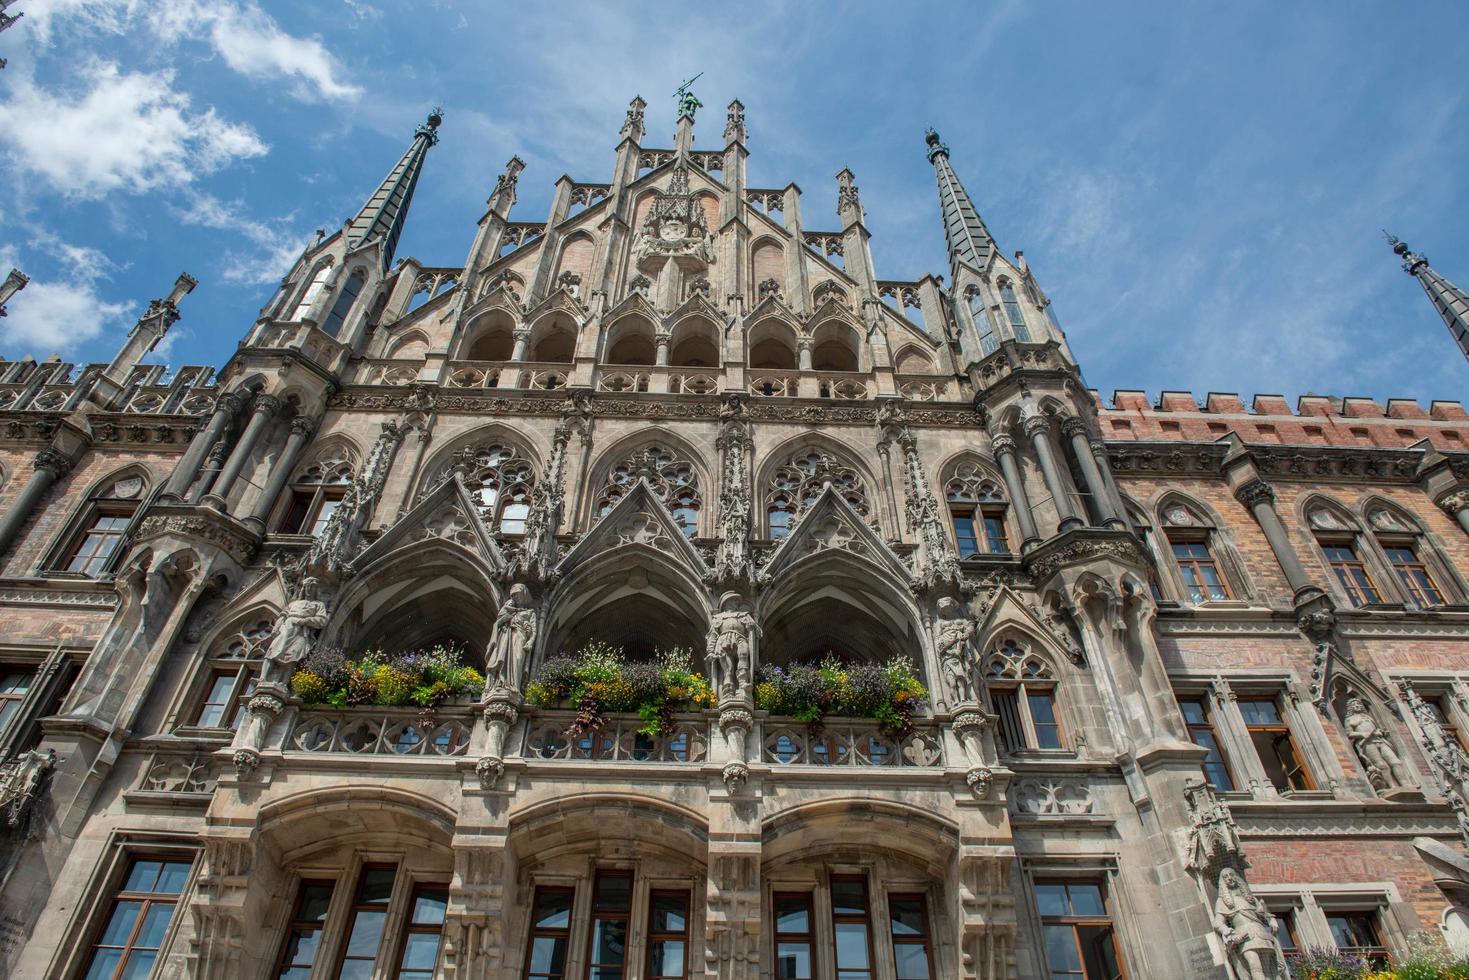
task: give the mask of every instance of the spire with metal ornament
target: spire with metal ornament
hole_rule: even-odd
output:
[[[416,128],[412,145],[386,177],[346,229],[346,243],[349,251],[375,239],[383,240],[381,264],[384,271],[390,266],[428,150],[438,142],[437,130],[442,121],[442,109],[435,107],[429,114],[425,123]]]
[[[1444,278],[1432,268],[1426,256],[1413,252],[1408,245],[1397,238],[1384,232],[1395,253],[1403,260],[1403,271],[1417,279],[1446,325],[1462,353],[1469,359],[1469,294]]]
[[[953,282],[957,282],[960,265],[968,266],[977,274],[983,274],[997,248],[996,244],[949,162],[949,150],[933,128],[926,130],[929,160],[935,171]]]

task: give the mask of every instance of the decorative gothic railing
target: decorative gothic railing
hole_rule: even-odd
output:
[[[446,383],[449,387],[470,388],[494,388],[500,386],[501,373],[504,366],[503,362],[454,361],[447,366]]]
[[[569,380],[570,365],[544,363],[546,364],[525,362],[519,365],[520,369],[517,387],[532,390],[557,390],[565,388]]]
[[[764,721],[762,755],[765,762],[776,765],[924,767],[938,767],[944,764],[943,743],[937,726],[918,726],[905,738],[898,740],[883,734],[876,724],[830,720],[815,730],[802,723],[787,723],[775,718]]]
[[[444,709],[427,714],[411,709],[371,708],[349,708],[337,710],[303,709],[292,724],[282,747],[285,751],[300,751],[314,753],[349,753],[365,755],[457,756],[466,753],[474,719],[467,708]]]
[[[638,732],[646,723],[638,716],[610,716],[604,729],[574,737],[565,734],[575,718],[575,712],[538,712],[526,726],[522,755],[529,759],[574,761],[583,760],[678,763],[701,763],[708,755],[708,722],[696,716],[677,716],[670,728],[656,737]]]
[[[690,374],[670,374],[668,382],[668,389],[671,393],[694,394],[710,394],[718,391],[720,382],[714,374],[692,373]]]

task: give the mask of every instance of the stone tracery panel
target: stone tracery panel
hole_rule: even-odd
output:
[[[699,515],[702,509],[703,497],[698,470],[682,452],[661,444],[653,444],[630,454],[611,468],[597,498],[596,519],[603,517],[642,479],[646,479],[655,495],[662,501],[686,536],[693,537],[697,534]]]
[[[785,463],[776,469],[767,481],[765,503],[769,536],[773,539],[781,539],[788,535],[808,507],[818,499],[827,482],[870,524],[877,526],[865,481],[856,469],[832,455],[819,450],[803,449],[791,455]]]

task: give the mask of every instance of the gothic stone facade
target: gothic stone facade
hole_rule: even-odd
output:
[[[152,305],[111,365],[10,362],[0,367],[0,741],[4,829],[0,972],[15,976],[309,977],[1043,977],[1281,977],[1282,946],[1347,944],[1388,955],[1421,930],[1465,942],[1469,706],[1469,418],[1458,404],[1259,398],[1119,393],[1107,404],[1088,390],[1032,270],[999,251],[933,133],[928,138],[951,262],[947,279],[878,280],[854,175],[839,172],[837,222],[807,230],[798,187],[749,188],[743,106],[730,104],[721,150],[694,150],[695,100],[686,99],[669,150],[646,146],[641,99],[630,106],[610,183],[559,181],[545,221],[511,220],[521,161],[498,178],[463,267],[429,268],[392,254],[440,121],[434,115],[358,216],[307,249],[224,368],[164,371],[138,362],[178,316],[190,279]],[[719,703],[679,715],[657,739],[620,715],[594,736],[566,738],[574,714],[525,702],[525,683],[548,658],[600,639],[636,657],[675,646],[711,652]],[[317,645],[394,651],[457,643],[492,676],[484,699],[420,709],[308,705],[291,694],[291,660]],[[910,657],[931,694],[910,732],[897,737],[868,720],[828,716],[820,726],[758,710],[750,688],[763,668],[818,660],[830,651],[849,663]]]

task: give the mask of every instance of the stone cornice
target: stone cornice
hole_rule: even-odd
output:
[[[1037,583],[1041,583],[1061,568],[1072,564],[1102,560],[1120,561],[1135,568],[1146,568],[1149,563],[1131,533],[1084,527],[1073,530],[1045,541],[1024,557],[1024,565]]]
[[[0,578],[0,604],[87,608],[109,611],[116,607],[119,598],[110,585],[91,579],[26,579]]]
[[[1247,446],[1246,452],[1260,476],[1273,480],[1329,480],[1416,483],[1423,454],[1421,450],[1323,446]],[[1223,463],[1230,450],[1227,444],[1165,441],[1127,442],[1108,443],[1108,456],[1114,473],[1120,476],[1143,476],[1222,475]]]
[[[88,418],[94,443],[121,448],[154,448],[184,450],[200,424],[200,417],[189,414],[96,413]],[[37,444],[48,443],[69,415],[65,412],[12,411],[0,413],[0,443]]]
[[[241,565],[247,564],[255,553],[259,543],[258,537],[232,518],[206,507],[192,506],[163,506],[155,505],[144,519],[137,533],[137,540],[142,541],[157,537],[172,536],[199,541],[219,548]]]

